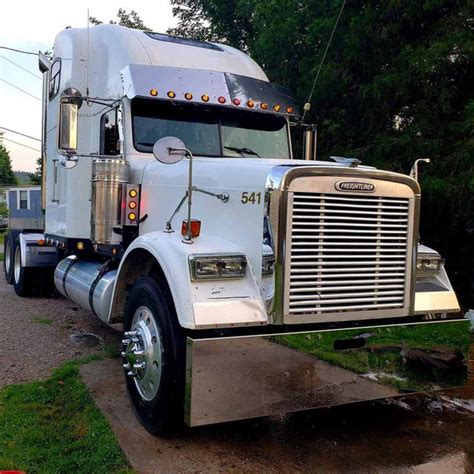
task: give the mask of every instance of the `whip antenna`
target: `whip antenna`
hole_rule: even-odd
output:
[[[347,0],[344,0],[331,33],[330,37],[327,44],[320,64],[314,81],[309,95],[308,99],[304,105],[303,110],[303,115],[301,121],[303,124],[306,113],[310,110],[311,106],[311,101],[321,70],[327,54],[329,48],[340,19],[342,15]]]

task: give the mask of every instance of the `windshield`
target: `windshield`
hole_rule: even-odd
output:
[[[203,156],[249,157],[289,159],[289,141],[286,118],[272,114],[237,110],[222,107],[155,101],[143,99],[136,99],[132,102],[133,130],[134,143],[136,150],[144,152],[152,152],[153,146],[158,139],[168,136],[173,136],[181,139],[193,154]]]

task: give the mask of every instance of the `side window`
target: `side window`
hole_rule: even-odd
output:
[[[61,65],[61,59],[57,58],[53,63],[51,67],[50,75],[49,88],[49,100],[51,100],[58,94],[60,85]]]
[[[28,191],[26,190],[20,190],[19,193],[19,209],[28,209]]]
[[[120,151],[119,146],[118,119],[118,109],[116,108],[102,115],[101,120],[100,143],[100,154],[105,155],[118,155]]]

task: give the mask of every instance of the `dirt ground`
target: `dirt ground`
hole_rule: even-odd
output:
[[[54,369],[66,361],[96,353],[106,345],[116,345],[121,335],[97,319],[71,302],[59,296],[51,299],[33,298],[20,298],[15,295],[13,288],[4,281],[3,270],[0,279],[0,357],[2,368],[0,372],[0,387],[10,384],[47,378]],[[85,342],[74,343],[69,336],[82,332],[93,333],[101,339],[101,344],[96,345],[94,339],[85,338]]]
[[[141,473],[171,472],[295,472],[474,473],[474,384],[462,392],[453,392],[443,398],[422,396],[396,401],[362,403],[303,413],[223,424],[185,430],[171,437],[159,439],[148,435],[135,419],[126,397],[120,360],[115,359],[92,363],[82,368],[82,375],[96,402],[109,420],[121,446],[135,469]],[[15,296],[12,288],[0,277],[0,330],[2,334],[0,385],[43,378],[64,361],[96,352],[98,347],[88,347],[69,340],[71,333],[83,330],[100,336],[105,344],[118,344],[121,335],[104,325],[96,318],[62,298],[48,299],[20,299]]]

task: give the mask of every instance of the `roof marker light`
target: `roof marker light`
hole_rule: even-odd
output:
[[[248,100],[247,102],[247,106],[250,108],[253,108],[254,106],[254,102],[252,100]]]
[[[267,110],[268,108],[268,104],[264,102],[263,101],[260,105],[261,109],[263,110]]]
[[[241,103],[240,99],[236,98],[233,99],[233,104],[237,106],[239,106]]]
[[[158,95],[158,91],[155,89],[151,89],[150,91],[150,95],[155,97],[156,96]]]
[[[174,97],[175,99],[176,95],[174,91],[168,91],[167,94],[168,97],[173,99]]]
[[[275,104],[277,105],[274,105],[274,109],[277,113],[278,112],[281,110],[281,106],[279,104]]]
[[[193,98],[193,97],[192,93],[188,92],[184,94],[184,97],[188,100],[192,100]]]
[[[289,106],[286,108],[286,112],[289,114],[292,114],[294,110],[293,107]]]
[[[218,97],[218,102],[222,104],[224,104],[226,101],[225,97],[221,96]]]
[[[201,97],[202,101],[207,102],[209,101],[209,96],[207,94],[203,94]]]

